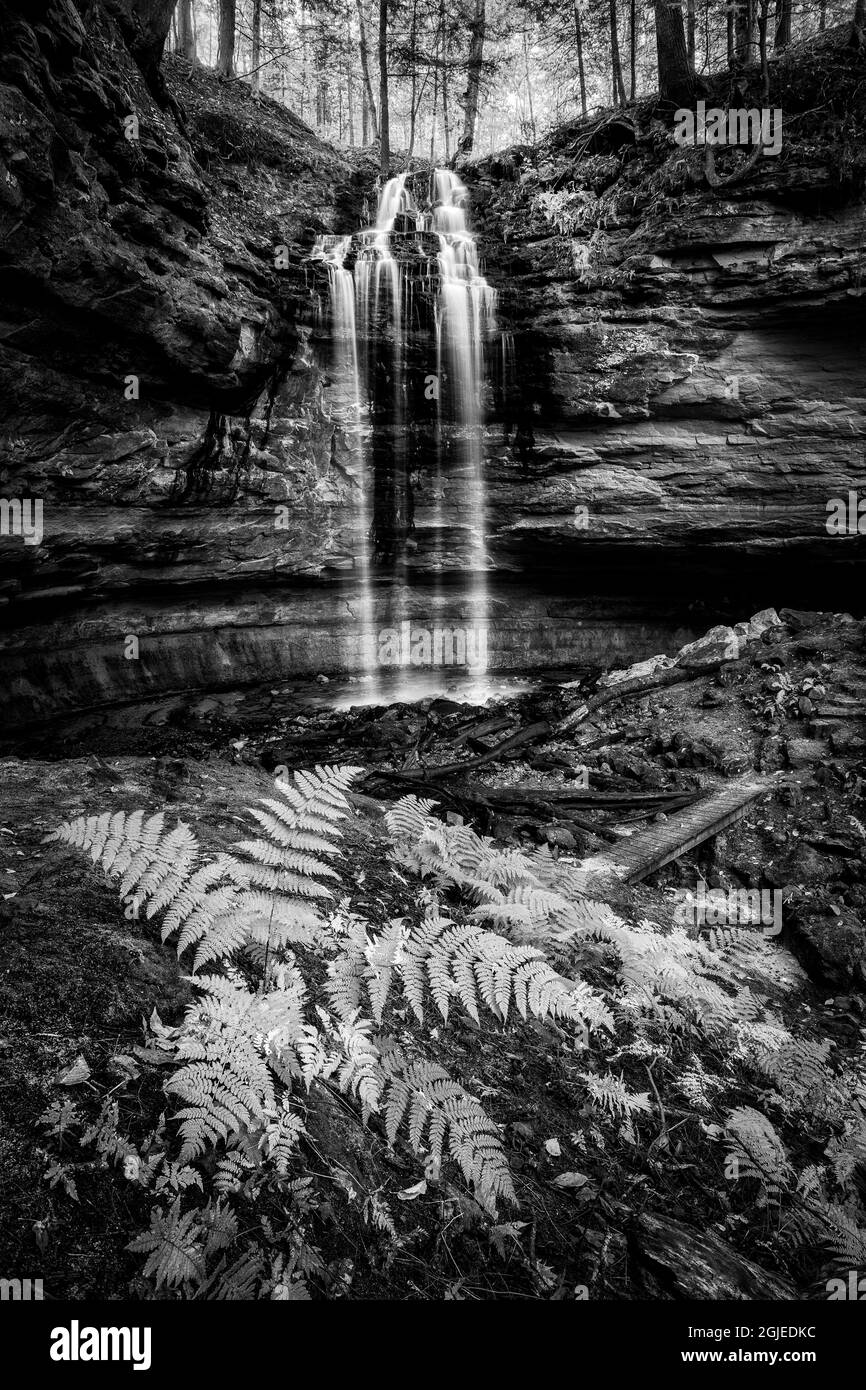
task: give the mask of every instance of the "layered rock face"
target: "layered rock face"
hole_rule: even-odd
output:
[[[0,696],[11,724],[169,694],[360,667],[356,458],[335,406],[323,279],[308,259],[317,234],[350,231],[371,219],[373,160],[335,152],[282,107],[173,59],[164,64],[169,96],[154,92],[131,54],[135,38],[119,4],[0,0],[0,207],[3,331],[0,347],[0,496],[10,504],[0,540],[3,657]],[[646,137],[595,136],[603,151],[550,146],[537,169],[512,157],[464,171],[515,356],[491,388],[486,458],[493,668],[620,663],[681,645],[716,616],[733,619],[772,603],[812,601],[803,584],[829,584],[834,608],[855,606],[844,585],[858,538],[826,535],[826,501],[861,485],[866,393],[859,325],[862,206],[850,188],[831,205],[827,154],[761,162],[749,181],[724,198],[698,179],[674,212],[660,205],[671,147],[648,121]],[[410,420],[414,528],[404,555],[402,615],[418,624],[459,623],[467,610],[460,538],[466,519],[445,509],[447,575],[432,574],[430,421]],[[556,196],[569,184],[591,210],[585,234],[562,223]],[[395,615],[393,565],[374,574],[377,623]],[[16,530],[15,502],[42,506],[40,543]],[[606,188],[635,202],[629,212],[607,208]],[[607,228],[591,229],[597,200]]]
[[[864,339],[862,155],[855,169],[837,141],[862,121],[862,100],[853,85],[864,64],[838,47],[828,56],[802,54],[772,75],[784,116],[781,154],[762,156],[746,178],[736,174],[741,157],[722,151],[730,186],[711,188],[702,149],[680,149],[648,103],[619,118],[563,129],[541,151],[513,150],[468,172],[490,278],[497,284],[515,335],[515,389],[504,410],[521,436],[528,479],[505,543],[517,563],[553,567],[576,561],[625,566],[639,581],[648,569],[716,576],[722,592],[734,592],[744,575],[775,588],[778,575],[797,587],[808,564],[811,584],[845,606],[854,601],[853,563],[865,553],[855,525],[843,536],[827,534],[828,500],[866,487],[866,349]],[[839,109],[819,127],[807,108],[828,64],[838,64]],[[494,503],[508,505],[503,491],[494,487]]]

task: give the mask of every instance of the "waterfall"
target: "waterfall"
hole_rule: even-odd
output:
[[[486,347],[497,332],[495,293],[481,272],[476,244],[466,218],[467,189],[452,171],[440,168],[429,174],[403,174],[387,181],[381,189],[375,225],[350,236],[319,238],[313,254],[327,269],[335,373],[351,401],[349,434],[359,484],[355,505],[356,569],[361,589],[362,627],[373,635],[375,611],[373,577],[393,633],[400,633],[393,664],[441,665],[453,660],[480,676],[487,668],[489,626],[486,497],[483,470],[483,437],[488,364],[499,377],[501,347],[489,365]],[[429,625],[413,630],[407,614],[426,600],[410,579],[419,542],[414,535],[414,479],[429,477],[420,487],[433,549],[419,557],[433,571],[435,588]],[[457,563],[470,580],[461,616],[468,611],[472,626],[465,632],[439,626],[449,600],[446,571]],[[461,551],[455,563],[447,543],[448,526],[455,516]],[[382,657],[382,632],[378,654],[364,642],[364,669],[370,674]]]
[[[316,251],[326,266],[329,282],[334,369],[338,394],[338,407],[344,411],[342,423],[349,446],[356,483],[356,497],[354,509],[354,546],[360,591],[360,630],[358,653],[363,674],[373,682],[374,694],[378,691],[378,665],[376,657],[375,613],[368,542],[370,525],[368,508],[369,486],[366,454],[362,434],[362,406],[355,307],[355,284],[351,273],[343,264],[351,243],[351,237],[340,237],[328,247],[322,237],[317,244]]]
[[[432,226],[439,239],[438,261],[440,285],[437,319],[437,360],[440,383],[447,363],[449,385],[456,411],[465,477],[463,509],[468,536],[473,621],[487,633],[489,622],[486,575],[487,565],[486,494],[483,475],[483,429],[484,345],[495,329],[495,294],[480,271],[476,244],[467,224],[465,210],[467,189],[452,171],[440,168],[432,175]]]

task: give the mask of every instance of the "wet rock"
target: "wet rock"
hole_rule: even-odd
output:
[[[866,736],[862,728],[840,727],[832,731],[830,735],[830,743],[834,753],[845,756],[866,753]]]
[[[748,626],[751,634],[759,637],[768,629],[779,627],[782,621],[775,608],[768,608],[759,611],[750,618]]]
[[[759,759],[759,770],[763,773],[770,773],[782,769],[785,765],[785,757],[786,747],[784,739],[778,734],[766,736],[761,745]]]
[[[599,679],[598,686],[600,690],[615,686],[626,680],[647,678],[659,672],[673,668],[677,664],[677,660],[663,654],[659,654],[641,662],[636,663],[626,669],[616,670],[606,673]]]
[[[682,648],[677,659],[679,664],[689,670],[709,670],[724,662],[735,660],[739,654],[739,639],[731,626],[719,625],[712,628],[702,637]]]
[[[711,1232],[654,1212],[644,1212],[636,1220],[628,1236],[636,1279],[642,1289],[642,1296],[649,1299],[734,1300],[793,1300],[797,1296],[794,1288],[778,1275],[771,1273],[738,1253],[731,1245]]]
[[[830,748],[827,742],[820,740],[794,738],[788,738],[786,745],[786,750],[789,766],[793,769],[798,769],[817,766],[825,763],[830,753]]]
[[[794,842],[781,856],[775,857],[767,866],[768,877],[774,886],[823,884],[835,878],[842,872],[843,864],[841,860],[820,852],[802,839]]]
[[[779,613],[779,617],[785,626],[794,634],[812,630],[824,625],[827,621],[829,615],[819,612],[800,611],[788,608],[782,608]]]
[[[787,923],[793,948],[812,977],[834,988],[851,988],[862,990],[866,987],[866,928],[861,914],[843,905],[835,911],[808,911],[801,907],[788,916]]]

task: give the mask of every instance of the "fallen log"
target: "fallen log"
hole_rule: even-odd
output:
[[[547,803],[559,807],[572,805],[589,809],[627,810],[648,807],[652,810],[664,809],[669,806],[678,808],[693,803],[706,793],[699,791],[688,791],[666,790],[647,792],[639,791],[604,791],[559,789],[518,784],[507,788],[484,788],[484,795],[493,804],[503,803],[532,802],[542,799]]]
[[[614,842],[623,838],[623,833],[584,818],[569,805],[556,804],[543,794],[548,789],[539,789],[535,796],[529,797],[477,785],[453,788],[405,773],[375,770],[367,774],[362,783],[365,789],[359,800],[361,804],[367,800],[366,791],[375,796],[414,794],[431,799],[460,814],[466,821],[478,823],[486,832],[494,815],[502,814],[532,823],[542,835],[544,823],[558,822],[576,827],[609,842]]]
[[[640,695],[665,687],[698,680],[718,669],[723,664],[720,660],[719,665],[689,673],[678,667],[661,670],[649,676],[627,678],[591,697],[557,724],[555,732],[558,736],[569,732],[598,709],[627,696]]]
[[[522,747],[546,739],[553,731],[553,726],[547,721],[538,721],[517,732],[488,751],[475,757],[427,769],[427,777],[435,780],[455,774],[460,774],[498,760]]]

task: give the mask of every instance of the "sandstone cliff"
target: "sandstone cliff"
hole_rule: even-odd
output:
[[[374,175],[372,159],[335,152],[282,107],[173,59],[165,67],[170,99],[158,104],[132,56],[123,17],[104,2],[87,6],[85,23],[71,0],[1,1],[0,129],[3,313],[0,493],[43,500],[43,543],[0,537],[4,709],[11,722],[195,688],[203,690],[351,667],[357,660],[357,601],[352,529],[358,478],[328,395],[329,351],[316,314],[323,287],[307,260],[315,235],[361,226]],[[826,500],[862,485],[865,395],[861,325],[862,172],[853,142],[862,112],[843,141],[833,102],[856,106],[856,57],[845,56],[847,87],[837,82],[822,123],[795,114],[783,152],[728,189],[709,188],[697,156],[685,157],[647,105],[626,121],[578,123],[537,151],[514,151],[466,171],[491,278],[518,356],[492,402],[487,451],[494,665],[602,664],[675,648],[716,615],[737,618],[769,603],[807,603],[816,585],[828,607],[854,607],[850,564],[862,541],[825,533]],[[459,546],[448,596],[435,598],[429,564],[429,478],[421,425],[415,477],[411,615],[460,614]],[[802,60],[794,104],[808,110],[827,60]],[[382,621],[388,617],[392,575],[379,576]],[[138,638],[139,659],[127,659],[129,635]]]

